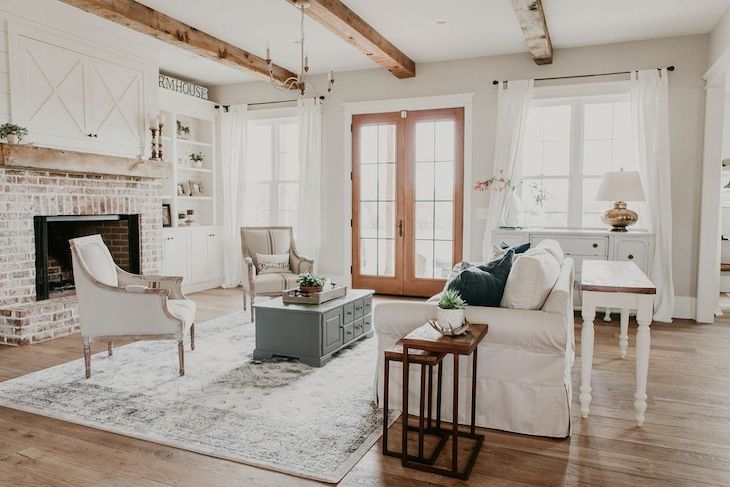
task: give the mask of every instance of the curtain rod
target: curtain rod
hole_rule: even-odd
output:
[[[255,106],[271,104],[287,103],[296,102],[300,99],[289,99],[287,100],[279,100],[260,102],[248,103],[247,106]],[[214,108],[218,109],[222,107],[227,112],[229,111],[230,105],[215,105]],[[323,101],[325,98],[324,96],[315,97],[313,98],[318,98]]]
[[[615,75],[626,74],[631,74],[633,71],[621,71],[619,72],[610,72],[606,73],[586,74],[582,75],[562,76],[555,77],[535,78],[534,81],[558,80],[562,79],[583,78]],[[671,65],[666,68],[669,71],[675,71],[675,66]],[[497,80],[493,80],[493,85],[497,85],[501,82]],[[663,68],[656,68],[657,70],[661,70]],[[502,81],[507,82],[508,80]]]

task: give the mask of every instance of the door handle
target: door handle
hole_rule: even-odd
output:
[[[397,226],[398,230],[398,233],[400,237],[403,237],[403,224],[404,226],[403,220],[399,220],[399,222]]]

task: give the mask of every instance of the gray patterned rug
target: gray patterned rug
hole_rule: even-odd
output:
[[[78,360],[0,383],[0,405],[133,437],[325,482],[338,482],[381,436],[382,414],[372,401],[373,374],[376,366],[377,343],[375,339],[365,339],[343,351],[324,367],[314,368],[293,361],[258,362],[251,359],[255,343],[255,331],[244,313],[237,313],[196,325],[196,351],[186,350],[186,376],[179,377],[177,371],[177,347],[173,341],[139,342],[116,349],[111,358],[104,352],[92,357],[92,378],[83,379],[83,360]]]

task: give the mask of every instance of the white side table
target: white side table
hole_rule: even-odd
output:
[[[628,323],[630,310],[635,308],[638,327],[636,342],[636,390],[634,404],[638,426],[643,425],[647,402],[646,390],[650,350],[650,327],[653,315],[653,305],[656,288],[652,281],[631,261],[613,261],[583,260],[581,283],[582,298],[581,371],[582,378],[579,397],[583,419],[588,417],[591,398],[591,378],[594,342],[594,320],[596,316],[596,307],[602,306],[619,309],[621,313],[619,351],[621,359],[625,358],[628,345]]]

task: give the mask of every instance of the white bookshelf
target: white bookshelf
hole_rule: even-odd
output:
[[[213,102],[199,99],[160,88],[160,113],[166,117],[162,135],[163,157],[172,163],[172,177],[163,184],[163,202],[171,205],[172,227],[184,227],[178,224],[178,213],[192,209],[195,213],[195,218],[200,226],[212,226],[218,223],[216,204],[216,183],[215,110]],[[202,195],[177,195],[177,184],[182,183],[190,192],[190,180],[201,183]],[[190,157],[191,153],[200,153],[204,156],[203,167],[194,167]],[[178,120],[191,130],[187,135],[178,134],[177,127]]]

